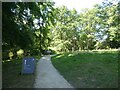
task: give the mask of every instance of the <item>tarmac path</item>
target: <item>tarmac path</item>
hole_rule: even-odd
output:
[[[52,55],[46,55],[44,56],[38,61],[36,69],[36,77],[34,85],[34,88],[72,88],[74,87],[70,85],[63,77],[64,76],[61,76],[57,70],[56,70],[52,64],[51,60],[51,56],[54,56]]]

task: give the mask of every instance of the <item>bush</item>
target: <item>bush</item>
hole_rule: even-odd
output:
[[[9,52],[2,52],[2,60],[6,60],[9,59]]]

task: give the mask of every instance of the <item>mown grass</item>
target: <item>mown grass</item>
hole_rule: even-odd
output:
[[[13,59],[15,60],[7,61],[2,62],[2,88],[33,88],[35,78],[35,74],[22,74],[21,76],[22,64],[22,59],[15,59],[17,60]],[[36,56],[35,57],[37,60],[37,62],[40,57]]]
[[[52,62],[56,69],[62,74],[64,78],[76,88],[117,88],[118,86],[118,53],[117,51],[113,52],[112,51],[110,52],[84,52],[66,53],[60,54],[52,58]]]

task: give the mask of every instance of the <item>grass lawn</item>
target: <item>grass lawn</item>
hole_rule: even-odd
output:
[[[118,53],[117,51],[115,52],[84,52],[66,53],[60,54],[56,56],[52,57],[52,62],[55,67],[66,80],[72,85],[76,88],[118,88]]]
[[[22,59],[17,59],[19,60],[14,60],[3,62],[2,63],[2,88],[33,88],[33,86],[35,78],[35,74],[30,74],[26,75],[28,74],[20,75],[20,73],[22,69]],[[37,56],[34,57],[37,58],[37,62],[38,60],[38,58],[41,58]]]

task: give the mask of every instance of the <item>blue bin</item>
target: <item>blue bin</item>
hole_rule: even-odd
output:
[[[31,57],[25,57],[24,59],[23,57],[22,68],[22,72],[20,73],[25,74],[33,74],[35,70],[36,61],[35,58]]]

